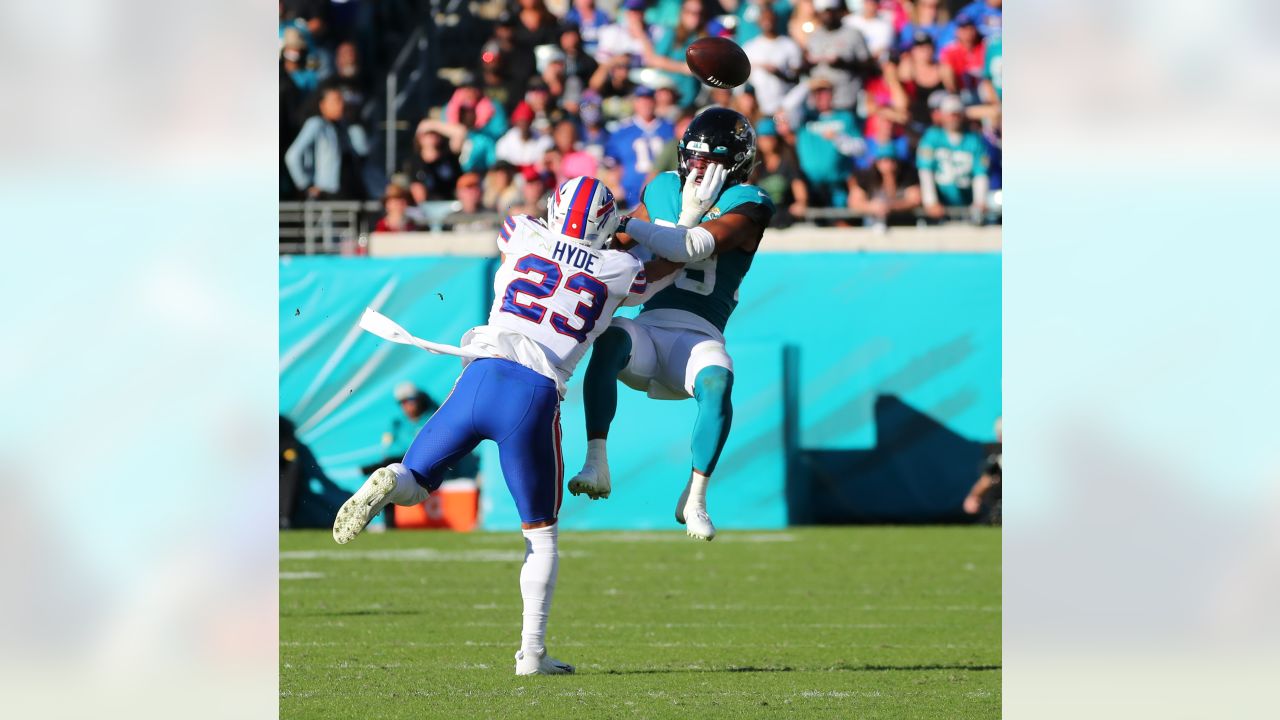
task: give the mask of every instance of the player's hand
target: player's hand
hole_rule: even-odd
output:
[[[682,190],[682,203],[679,224],[685,227],[692,227],[700,224],[703,217],[714,205],[720,194],[727,176],[727,169],[718,163],[708,163],[700,176],[697,167],[691,171]]]
[[[928,217],[935,219],[941,219],[945,214],[944,207],[940,204],[937,203],[930,205],[925,206],[925,212]]]
[[[981,506],[981,502],[979,498],[969,494],[964,500],[963,507],[965,513],[971,515],[976,515],[979,511]]]

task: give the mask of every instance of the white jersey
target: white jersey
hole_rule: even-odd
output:
[[[507,217],[496,243],[504,258],[494,277],[495,296],[487,325],[475,328],[464,337],[463,345],[512,360],[555,380],[563,397],[564,386],[592,342],[609,327],[614,313],[621,304],[637,304],[647,287],[642,261],[628,253],[614,250],[594,250],[548,229],[542,220],[526,215]]]

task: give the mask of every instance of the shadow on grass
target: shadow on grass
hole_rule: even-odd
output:
[[[998,665],[934,664],[902,665],[877,665],[873,664],[851,665],[842,663],[833,666],[818,668],[796,668],[788,666],[774,667],[736,666],[717,668],[649,668],[626,670],[608,670],[599,674],[620,675],[643,674],[723,673],[776,673],[802,671],[819,672],[877,672],[898,671],[902,672],[952,670],[976,672],[999,671],[1003,667]]]
[[[363,609],[359,610],[333,611],[301,612],[281,612],[280,617],[333,617],[356,616],[380,616],[403,615],[425,615],[426,611],[414,610],[392,610],[370,609]]]

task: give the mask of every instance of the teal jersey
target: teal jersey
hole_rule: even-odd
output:
[[[678,271],[674,283],[660,291],[645,304],[641,312],[658,309],[679,309],[698,315],[723,332],[738,301],[738,290],[754,258],[754,252],[735,249],[701,261],[688,264]],[[681,208],[680,178],[677,172],[665,172],[656,176],[644,190],[643,200],[651,221],[657,225],[676,226]],[[753,203],[763,205],[770,218],[776,208],[768,195],[753,185],[740,184],[732,186],[723,192],[714,207],[702,218],[702,222],[712,220],[742,205]]]
[[[944,206],[969,206],[972,202],[972,182],[974,177],[988,175],[988,160],[983,143],[978,135],[966,132],[960,134],[958,142],[953,142],[951,136],[942,128],[934,126],[928,129],[921,140],[917,152],[917,168],[933,172],[939,198]]]
[[[999,100],[1002,102],[1002,36],[998,35],[988,39],[985,52],[983,71],[983,77],[991,82]]]
[[[846,110],[833,110],[813,115],[797,132],[797,154],[802,172],[811,182],[822,184],[843,183],[854,170],[853,156],[858,155],[866,145],[852,113]]]
[[[698,39],[696,35],[690,35],[681,46],[677,46],[674,25],[668,26],[659,25],[655,27],[653,47],[656,54],[684,64],[688,48]],[[676,102],[682,106],[691,106],[699,92],[701,84],[697,78],[691,75],[664,71],[679,96]]]

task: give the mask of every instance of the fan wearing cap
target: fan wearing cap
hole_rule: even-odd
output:
[[[972,21],[984,38],[989,39],[1000,35],[1002,31],[1002,0],[973,0],[956,15],[957,22],[964,21]]]
[[[806,60],[811,70],[811,78],[822,78],[830,82],[834,92],[833,102],[836,108],[851,109],[855,104],[863,79],[878,72],[878,64],[873,57],[861,32],[851,26],[843,25],[842,20],[846,14],[845,0],[813,0],[813,7],[820,23],[809,34],[806,46]]]
[[[912,39],[910,49],[902,55],[897,66],[898,78],[908,95],[907,113],[916,138],[931,124],[932,112],[936,104],[931,105],[931,98],[956,91],[955,78],[949,66],[937,61],[933,37],[923,30],[918,30]]]
[[[419,431],[438,407],[434,400],[424,391],[411,381],[406,380],[397,384],[393,390],[393,397],[399,409],[388,423],[387,430],[382,434],[380,442],[380,459],[361,468],[361,472],[366,475],[388,464],[400,461]]]
[[[921,41],[920,36],[921,32],[928,37],[931,42],[934,53],[950,39],[950,34],[941,10],[942,0],[914,0],[909,21],[903,25],[898,34],[897,49],[902,52],[906,52]]]
[[[957,20],[954,40],[940,51],[940,61],[949,66],[955,77],[961,94],[975,93],[983,72],[985,57],[985,45],[973,18]]]
[[[375,226],[375,232],[407,232],[416,230],[414,223],[406,214],[413,195],[405,188],[394,183],[388,185],[384,193],[382,200],[384,211],[384,216],[378,220]]]
[[[800,165],[810,185],[813,205],[819,207],[843,207],[847,204],[848,193],[853,183],[852,173],[855,159],[865,151],[865,143],[852,111],[835,107],[831,82],[824,77],[814,77],[810,83],[810,96],[812,103],[806,122],[798,129],[796,147]]]
[[[619,200],[627,207],[632,207],[639,203],[642,189],[653,173],[656,159],[666,143],[674,137],[674,127],[671,122],[656,116],[655,92],[651,87],[641,86],[636,88],[632,98],[633,116],[623,121],[611,135],[605,152],[621,169],[620,184],[624,194]]]
[[[988,159],[983,142],[979,136],[965,129],[964,105],[958,96],[948,95],[942,99],[938,109],[939,124],[928,129],[919,143],[916,162],[920,177],[922,202],[926,213],[930,218],[939,219],[945,215],[945,208],[952,207],[970,208],[973,218],[980,218],[985,211],[988,186]]]

